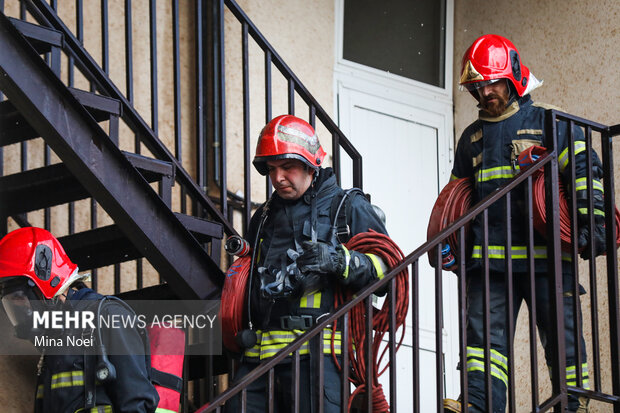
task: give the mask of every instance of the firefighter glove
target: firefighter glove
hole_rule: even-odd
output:
[[[334,274],[340,276],[345,272],[345,254],[343,250],[340,246],[336,247],[327,243],[319,241],[315,242],[305,241],[302,245],[303,252],[296,261],[300,272],[305,273]]]
[[[580,256],[584,259],[590,259],[590,246],[594,239],[594,255],[595,257],[603,254],[606,251],[605,238],[604,217],[599,215],[594,215],[594,230],[590,228],[588,215],[584,214],[579,214],[578,249],[581,251]]]

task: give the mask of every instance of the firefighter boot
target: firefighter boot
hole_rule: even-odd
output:
[[[445,411],[448,412],[460,413],[463,412],[461,402],[460,400],[447,399],[443,399],[443,406]],[[472,409],[472,405],[468,403],[468,412],[474,412],[475,410],[476,409]]]
[[[579,401],[579,405],[575,413],[589,413],[589,409],[588,405],[589,403],[589,399],[585,397],[579,397],[578,400]]]

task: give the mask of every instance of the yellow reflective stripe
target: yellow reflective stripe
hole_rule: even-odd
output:
[[[518,172],[518,165],[516,169],[511,165],[506,166],[501,166],[478,171],[475,178],[477,182],[482,182],[489,181],[495,179],[501,179],[503,178],[508,179],[514,177]]]
[[[508,359],[502,354],[494,349],[490,349],[491,362],[503,368],[507,373],[508,369],[508,365],[507,367]],[[467,347],[467,357],[471,356],[480,358],[484,360],[484,349],[475,347]]]
[[[587,177],[582,177],[584,178],[579,178],[575,180],[576,191],[585,190],[587,189]],[[593,186],[593,190],[597,190],[601,192],[605,192],[603,186],[601,182],[595,179],[592,180]]]
[[[517,130],[517,135],[527,134],[536,135],[542,135],[543,133],[544,132],[540,129],[519,129],[521,130]]]
[[[342,275],[342,276],[345,280],[348,276],[349,274],[349,272],[350,254],[348,250],[345,246],[341,244],[341,248],[342,247],[345,254],[345,269],[343,274]]]
[[[157,413],[179,413],[175,410],[171,410],[158,407],[155,411]]]
[[[578,384],[577,382],[576,365],[566,367],[566,373],[567,385],[576,387]],[[589,375],[587,363],[582,363],[581,367],[582,383],[582,387],[585,389],[590,389],[589,384]]]
[[[309,293],[303,296],[300,300],[300,308],[320,308],[321,302],[322,293],[318,290]]]
[[[81,408],[75,411],[75,413],[83,412],[84,413],[88,412],[89,413],[113,413],[113,409],[111,405],[99,405],[101,406],[96,406],[87,410],[85,408]],[[163,412],[168,412],[171,410],[161,410]]]
[[[467,372],[474,371],[478,371],[485,372],[484,366],[484,362],[478,360],[473,359],[467,361]],[[502,381],[507,388],[508,385],[508,376],[502,371],[496,367],[491,363],[491,375]]]
[[[605,215],[604,211],[594,208],[594,215],[598,215],[604,217]],[[580,214],[587,215],[588,213],[588,209],[586,208],[578,208],[578,213]]]
[[[563,172],[568,165],[569,158],[568,153],[568,146],[560,154],[558,158],[559,168],[560,166],[560,172]],[[584,141],[574,141],[574,152],[575,156],[582,152],[586,150],[586,146]]]
[[[36,395],[36,399],[42,399],[44,396],[44,386],[43,384],[39,384],[37,387]]]
[[[305,331],[301,330],[285,331],[259,331],[257,333],[257,344],[252,348],[246,349],[244,354],[246,357],[257,358],[261,360],[272,357],[304,333]],[[332,331],[329,327],[323,330],[323,354],[331,354],[331,345]],[[341,332],[337,331],[334,338],[334,350],[336,354],[342,354],[342,337]],[[308,343],[304,343],[299,350],[299,354],[309,354],[309,350]]]
[[[490,259],[506,259],[505,249],[504,245],[488,245],[488,255]],[[511,255],[512,259],[527,259],[527,246],[513,246]],[[534,246],[534,259],[547,259],[547,251],[546,246]],[[472,258],[482,258],[482,245],[474,245],[472,254]],[[562,252],[562,260],[567,261],[571,261],[570,253]]]
[[[369,257],[372,262],[374,268],[375,268],[377,275],[378,278],[381,279],[384,277],[384,265],[381,259],[375,255],[373,254],[364,254]]]
[[[460,178],[453,174],[451,174],[450,178],[450,182],[451,181],[455,180],[460,179]]]
[[[71,387],[76,386],[84,386],[83,371],[68,371],[70,372],[65,372],[54,374],[51,379],[51,389],[53,390],[59,388]]]

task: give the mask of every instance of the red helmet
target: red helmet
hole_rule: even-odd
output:
[[[0,240],[0,283],[8,278],[25,277],[32,280],[46,299],[50,299],[57,295],[80,278],[77,272],[77,265],[70,261],[58,240],[50,233],[44,229],[33,227],[26,227],[12,231]]]
[[[489,34],[478,37],[464,54],[462,61],[461,77],[459,83],[470,91],[503,78],[507,79],[511,82],[519,96],[523,96],[528,88],[528,83],[538,83],[531,82],[529,69],[521,63],[520,55],[511,41],[499,35]]]
[[[281,115],[271,120],[263,129],[259,137],[253,162],[254,165],[260,174],[265,175],[269,172],[266,165],[267,161],[283,159],[296,159],[303,162],[315,170],[319,168],[326,154],[322,148],[314,129],[310,124],[303,120],[291,115]]]

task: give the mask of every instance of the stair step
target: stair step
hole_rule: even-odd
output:
[[[81,270],[89,270],[136,259],[144,256],[140,252],[131,242],[117,225],[110,225],[58,238],[66,252]],[[223,234],[222,226],[218,223],[182,214],[175,214],[183,224],[195,237],[203,242],[209,241],[213,238],[221,238]]]
[[[79,200],[91,196],[62,163],[52,165],[0,177],[0,216],[8,216],[37,210]],[[174,168],[170,163],[133,154],[125,153],[128,158],[142,174],[148,182],[154,182],[162,180],[164,176],[167,183],[164,196],[170,198],[170,183],[174,176]]]
[[[199,242],[209,242],[213,239],[222,239],[224,234],[223,230],[223,226],[219,223],[205,219],[179,213],[175,213],[175,215],[179,220],[194,236]]]
[[[111,225],[61,237],[59,240],[68,255],[75,264],[82,270],[88,270],[118,263],[142,257],[140,253],[134,246],[125,236],[117,225]]]
[[[53,46],[54,47],[62,48],[63,42],[63,37],[62,33],[56,30],[48,28],[17,19],[13,18],[9,18],[12,24],[19,30],[22,35],[28,39],[31,44],[39,54],[50,52]]]
[[[33,128],[9,100],[0,102],[0,130],[0,147],[33,139],[40,136],[38,132]],[[118,100],[93,93],[73,88],[68,88],[76,98],[89,112],[94,119],[98,122],[109,120],[112,117],[120,117],[122,114],[121,104]]]

